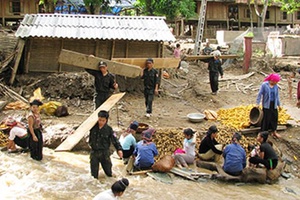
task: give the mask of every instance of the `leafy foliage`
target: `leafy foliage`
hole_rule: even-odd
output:
[[[149,15],[155,15],[159,16],[163,15],[167,18],[171,20],[175,18],[180,16],[188,18],[192,17],[196,15],[195,10],[195,6],[196,8],[195,2],[192,0],[137,0],[135,4],[135,7],[140,10],[140,14]]]
[[[282,5],[281,8],[283,10],[288,12],[289,13],[293,13],[299,10],[300,6],[300,0],[274,0],[274,2],[279,3]]]

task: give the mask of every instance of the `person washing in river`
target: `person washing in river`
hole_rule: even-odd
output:
[[[122,178],[122,179],[115,182],[111,187],[111,188],[100,193],[93,198],[93,200],[117,200],[118,198],[118,197],[122,196],[126,189],[129,185],[129,180],[126,178]]]
[[[102,61],[100,61],[98,65],[99,69],[99,71],[96,70],[86,69],[85,70],[94,77],[95,97],[94,96],[95,106],[95,110],[99,107],[109,98],[110,94],[110,89],[117,89],[118,87],[118,85],[115,80],[114,76],[110,73],[109,72],[107,68],[107,63]]]
[[[112,177],[112,165],[110,157],[110,153],[109,148],[111,144],[112,143],[116,149],[119,157],[122,158],[123,156],[122,148],[112,128],[107,124],[108,122],[109,114],[107,111],[101,110],[98,114],[98,123],[90,130],[89,139],[89,144],[91,148],[90,158],[90,162],[91,174],[94,178],[98,179],[99,167],[99,163],[101,163],[101,165],[105,173],[108,177]]]
[[[218,143],[215,139],[217,135],[218,131],[217,127],[215,125],[211,125],[213,126],[210,126],[205,137],[202,140],[200,144],[199,151],[198,151],[200,159],[206,161],[212,161],[218,162],[220,159],[222,152],[223,154],[222,149],[223,145]]]
[[[239,143],[239,142],[241,138],[242,137],[240,133],[237,132],[233,134],[232,139],[232,143],[226,146],[223,152],[224,162],[223,168],[226,173],[231,175],[234,176],[239,176],[242,172],[242,171],[246,166],[246,153]]]
[[[176,166],[180,168],[184,167],[187,168],[189,167],[188,164],[193,164],[195,157],[195,148],[196,136],[194,136],[195,133],[196,132],[189,128],[188,128],[183,131],[184,135],[183,148],[182,152],[178,153],[175,152],[174,155],[175,162]]]
[[[3,130],[4,133],[8,133],[9,134],[7,148],[6,148],[10,154],[11,153],[19,152],[16,146],[17,145],[21,147],[23,152],[27,152],[29,144],[29,135],[26,129],[25,125],[17,121],[13,118],[11,117],[9,117],[3,121],[4,122],[1,122],[7,126],[7,129]]]
[[[137,129],[138,129],[139,124],[137,121],[133,121],[124,133],[122,133],[119,140],[122,147],[123,154],[123,158],[124,164],[127,164],[129,159],[132,155],[136,145],[136,140],[133,134],[135,134]]]
[[[277,167],[278,161],[278,157],[275,151],[269,142],[267,142],[269,133],[267,132],[269,131],[262,131],[264,132],[260,132],[257,136],[257,141],[261,144],[259,150],[259,154],[258,156],[250,157],[249,162],[254,165],[261,164],[262,164],[269,170],[275,169]]]
[[[153,129],[148,129],[142,132],[142,141],[138,142],[134,151],[133,154],[135,156],[134,169],[137,170],[144,170],[151,169],[151,168],[154,163],[154,157],[158,155],[158,151],[156,146],[155,143],[152,142],[152,136],[155,132],[155,130]]]

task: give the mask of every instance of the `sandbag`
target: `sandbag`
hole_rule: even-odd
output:
[[[159,172],[168,172],[174,167],[175,163],[175,161],[173,157],[169,155],[164,155],[166,156],[163,156],[160,160],[153,164],[152,169],[152,170],[156,172],[156,171]]]

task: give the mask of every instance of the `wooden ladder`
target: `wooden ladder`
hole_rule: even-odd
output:
[[[194,55],[200,55],[201,45],[203,37],[204,28],[206,12],[207,4],[207,0],[202,0],[201,5],[199,16],[198,24],[197,29],[197,33],[195,41],[194,51]]]

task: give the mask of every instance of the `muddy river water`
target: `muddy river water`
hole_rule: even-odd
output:
[[[126,177],[130,180],[130,185],[120,199],[128,200],[139,199],[187,200],[202,199],[253,199],[257,200],[262,199],[283,199],[287,200],[300,199],[300,180],[296,178],[292,178],[288,180],[282,178],[275,184],[271,185],[231,183],[225,183],[217,181],[201,179],[201,181],[194,182],[172,175],[173,180],[173,184],[162,183],[144,175],[132,176],[126,175],[125,169],[121,160],[112,158],[113,164],[113,170],[116,176],[115,178],[107,178],[101,169],[99,180],[94,179],[90,174],[89,165],[89,157],[88,153],[57,152],[44,147],[44,158],[41,162],[32,160],[28,153],[20,154],[8,154],[0,151],[0,199],[20,199],[24,200],[39,199],[91,199],[100,192],[109,188],[114,181],[122,177]]]

